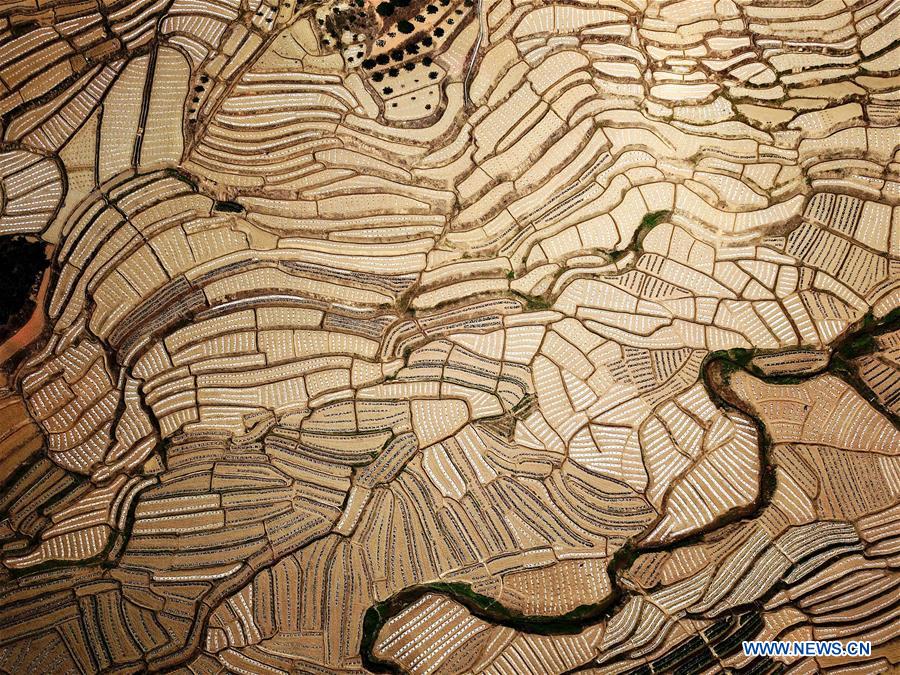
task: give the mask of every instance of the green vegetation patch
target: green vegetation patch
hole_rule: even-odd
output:
[[[636,230],[632,241],[628,248],[638,254],[642,251],[642,243],[647,234],[655,227],[668,219],[671,214],[670,210],[658,210],[660,211],[649,212],[645,214],[641,220],[640,224]]]
[[[651,229],[665,220],[670,213],[668,210],[660,210],[653,212],[649,212],[642,218],[640,227],[644,229]]]

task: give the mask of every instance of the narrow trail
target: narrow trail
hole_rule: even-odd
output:
[[[46,317],[45,307],[52,271],[52,265],[48,265],[44,272],[38,292],[35,298],[35,308],[26,323],[13,335],[0,345],[0,368],[15,355],[29,346],[41,335],[46,325]],[[55,246],[47,246],[46,253],[49,259],[53,256]],[[0,379],[0,384],[4,383]]]

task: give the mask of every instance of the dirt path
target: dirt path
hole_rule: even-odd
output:
[[[35,341],[41,334],[46,323],[45,303],[52,271],[52,265],[48,265],[43,274],[42,280],[35,301],[35,308],[28,320],[16,333],[0,345],[0,366],[6,363],[10,358]],[[45,254],[51,259],[56,246],[48,246]]]

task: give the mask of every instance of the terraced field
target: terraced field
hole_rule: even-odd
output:
[[[874,674],[900,671],[900,4],[893,0],[8,0],[0,5],[0,235],[38,241],[52,260],[21,311],[0,348],[0,673],[265,674],[395,672],[419,674],[706,673]],[[744,656],[743,640],[869,640],[873,653],[855,658]]]

